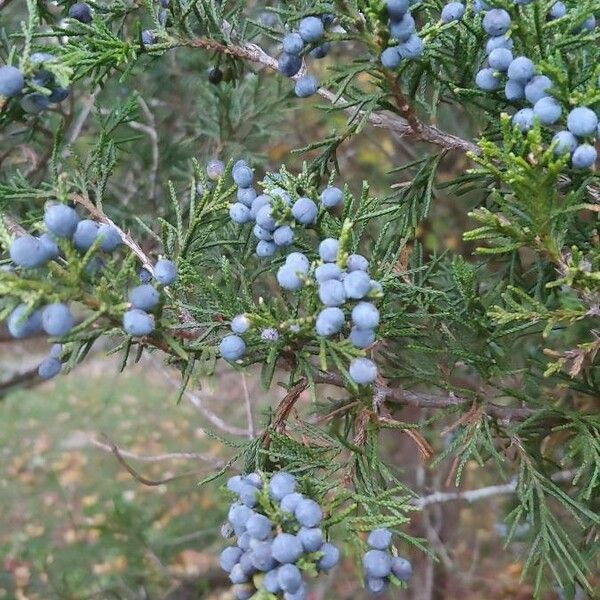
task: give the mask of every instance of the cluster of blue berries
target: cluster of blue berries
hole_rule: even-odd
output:
[[[390,69],[395,69],[400,66],[402,60],[412,60],[417,59],[423,54],[424,46],[423,40],[417,35],[415,21],[411,13],[409,0],[386,0],[386,6],[389,19],[389,28],[391,38],[397,41],[397,45],[385,49],[381,54],[380,59],[383,66]]]
[[[323,58],[330,52],[331,43],[322,41],[325,34],[325,28],[333,22],[335,16],[331,14],[324,14],[319,16],[308,16],[299,21],[298,30],[285,35],[282,42],[283,46],[283,51],[278,60],[278,70],[287,77],[294,77],[301,70],[303,57],[307,52],[310,57],[317,59]],[[318,81],[313,75],[307,74],[298,78],[295,85],[295,93],[297,97],[303,98],[311,96],[318,91]]]
[[[510,37],[511,17],[507,10],[495,8],[486,11],[483,20],[483,29],[490,36],[486,46],[488,66],[481,69],[476,76],[476,84],[480,89],[490,92],[498,90],[504,84],[504,92],[506,99],[512,102],[526,102],[531,106],[519,109],[513,116],[513,124],[523,132],[529,131],[534,125],[536,118],[543,126],[553,126],[558,124],[563,114],[563,108],[557,99],[552,96],[550,92],[554,84],[550,78],[537,72],[536,67],[532,60],[525,56],[513,56],[513,41]],[[597,153],[593,143],[598,135],[598,117],[592,109],[584,106],[573,108],[567,115],[567,129],[558,131],[554,137],[556,155],[570,153],[572,168],[585,169],[593,166],[597,158]]]
[[[296,491],[297,482],[294,476],[281,470],[269,479],[258,473],[252,473],[246,476],[234,476],[228,480],[227,487],[237,498],[229,509],[228,522],[224,528],[224,536],[229,537],[232,533],[236,538],[236,545],[225,548],[220,555],[220,565],[228,573],[233,586],[234,597],[238,600],[247,600],[259,592],[267,593],[286,600],[306,600],[307,588],[302,571],[328,571],[338,564],[340,557],[338,548],[325,540],[321,525],[324,513],[317,502]]]
[[[408,560],[402,557],[392,555],[389,550],[392,539],[392,532],[385,528],[381,528],[372,531],[369,535],[367,544],[372,548],[364,554],[362,561],[366,587],[369,592],[376,595],[384,592],[387,588],[392,577],[402,582],[408,581],[412,575],[412,565]]]

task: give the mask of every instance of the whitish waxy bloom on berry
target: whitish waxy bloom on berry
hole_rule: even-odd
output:
[[[281,471],[273,475],[269,484],[269,492],[272,499],[280,501],[285,496],[294,492],[296,485],[296,480],[294,476],[285,472]]]
[[[129,300],[135,309],[136,308],[146,311],[152,310],[158,303],[160,299],[160,293],[151,285],[145,284],[132,288],[129,293]]]
[[[166,259],[160,259],[156,264],[154,268],[154,275],[157,281],[163,285],[170,285],[174,283],[177,277],[177,268],[174,262]]]
[[[392,532],[385,528],[380,528],[374,530],[369,534],[367,542],[372,548],[380,550],[387,550],[391,542],[392,536]]]
[[[21,304],[13,310],[9,317],[7,325],[10,333],[12,337],[19,339],[30,337],[38,333],[42,328],[42,313],[39,309],[31,311],[26,304]]]
[[[44,220],[45,225],[49,232],[59,237],[67,238],[73,235],[79,222],[79,218],[75,210],[69,206],[62,204],[56,204],[48,207],[45,211]]]
[[[136,336],[143,336],[150,335],[154,329],[155,326],[154,317],[142,310],[134,308],[126,312],[123,317],[123,328],[129,335]]]
[[[0,96],[6,98],[11,98],[21,93],[25,83],[23,75],[19,69],[13,66],[9,66],[5,65],[5,66],[0,67]]]
[[[464,15],[465,10],[465,6],[460,2],[450,2],[443,7],[441,14],[441,19],[443,23],[448,23],[462,19]]]
[[[236,335],[230,335],[223,338],[219,346],[219,350],[223,358],[229,361],[234,361],[238,360],[244,356],[246,349],[246,345],[243,339]]]
[[[54,357],[49,356],[44,359],[40,364],[37,371],[41,379],[48,380],[55,377],[61,372],[62,366],[61,361]]]
[[[324,34],[324,27],[322,22],[318,17],[309,16],[301,20],[299,24],[298,33],[304,42],[311,43],[319,41]]]
[[[336,187],[327,187],[321,194],[321,203],[327,208],[331,208],[339,205],[343,203],[344,196],[342,190]]]
[[[371,383],[377,378],[377,368],[374,362],[366,358],[358,358],[351,361],[349,369],[349,373],[352,380],[357,384],[366,385]]]
[[[61,337],[70,331],[74,324],[74,318],[68,306],[63,303],[54,303],[45,307],[42,312],[42,326],[44,330],[48,335],[56,337]]]
[[[310,97],[316,93],[318,89],[318,81],[314,76],[310,75],[304,75],[298,78],[295,85],[295,93],[297,97],[302,98]]]
[[[567,118],[567,127],[573,134],[579,137],[585,137],[597,134],[598,118],[594,111],[586,107],[577,107],[570,112]]]
[[[48,253],[43,243],[38,239],[30,235],[25,235],[15,239],[11,244],[9,251],[10,256],[12,261],[17,265],[24,268],[36,268],[45,264],[49,259]]]
[[[246,332],[250,328],[251,324],[249,319],[243,313],[234,317],[231,322],[231,329],[234,333],[238,334],[242,334]]]

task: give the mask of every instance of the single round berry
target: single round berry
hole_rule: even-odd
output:
[[[74,233],[79,222],[79,218],[75,210],[71,207],[64,204],[56,204],[46,208],[44,216],[44,223],[49,232],[59,237],[66,238],[70,238]]]
[[[554,151],[555,155],[570,154],[574,152],[578,145],[578,140],[570,131],[564,130],[557,132],[553,138],[552,142],[556,144]]]
[[[48,97],[48,102],[51,104],[57,104],[63,102],[70,94],[70,88],[56,87],[58,88],[53,89],[51,93]]]
[[[243,481],[252,485],[258,489],[262,489],[263,483],[262,476],[257,472],[253,472],[243,477]]]
[[[382,64],[385,68],[390,69],[395,69],[399,67],[403,58],[400,54],[398,45],[397,46],[387,48],[381,53],[380,58]]]
[[[297,55],[303,51],[304,47],[304,41],[298,32],[294,32],[286,35],[283,39],[282,43],[284,52],[288,54]]]
[[[24,268],[36,268],[42,266],[48,261],[50,257],[45,246],[39,239],[28,234],[14,239],[9,248],[9,253],[12,261],[17,265]]]
[[[340,280],[342,275],[342,270],[334,263],[324,263],[315,269],[315,279],[320,283],[331,279],[335,279]]]
[[[505,35],[498,36],[492,37],[487,41],[486,46],[486,53],[489,55],[494,49],[501,48],[512,50],[514,46],[514,42],[510,37],[506,37]]]
[[[47,334],[54,337],[59,337],[63,336],[71,330],[74,324],[74,318],[68,306],[63,303],[53,303],[45,307],[42,312],[42,327]]]
[[[89,24],[92,20],[92,15],[90,6],[84,2],[77,2],[71,6],[68,13],[70,17],[82,23]]]
[[[298,531],[297,536],[301,543],[305,552],[311,553],[319,551],[323,545],[324,542],[322,530],[316,527],[310,528],[303,527]]]
[[[339,244],[338,240],[331,238],[327,238],[320,242],[319,249],[319,255],[324,262],[336,262]]]
[[[273,240],[276,245],[281,246],[288,246],[292,244],[294,240],[294,232],[292,228],[288,225],[284,225],[277,228],[273,233]]]
[[[299,252],[292,252],[287,256],[286,260],[286,264],[293,268],[296,273],[302,273],[307,274],[309,270],[310,264],[308,258],[303,254]]]
[[[304,98],[309,97],[317,93],[319,86],[317,79],[311,75],[303,75],[297,79],[294,90],[296,96],[300,98]]]
[[[511,18],[509,13],[503,9],[491,9],[485,14],[483,21],[483,27],[487,34],[494,37],[502,35],[506,33],[510,27],[511,23]]]
[[[598,117],[594,111],[586,107],[578,107],[572,110],[571,110],[567,118],[567,127],[571,133],[579,137],[591,136],[597,132],[598,122]]]
[[[565,4],[560,1],[554,3],[550,9],[549,16],[552,20],[564,17],[567,13],[567,9]]]
[[[365,581],[365,587],[368,592],[374,595],[378,595],[384,592],[388,586],[388,579],[368,577]]]
[[[300,223],[306,225],[313,224],[316,220],[318,212],[318,207],[311,199],[303,197],[298,199],[292,206],[292,216]]]
[[[377,550],[373,549],[365,553],[362,560],[363,567],[367,576],[367,577],[378,578],[386,578],[391,572],[392,560],[390,554],[381,550]]]
[[[524,99],[525,95],[524,85],[518,81],[509,79],[505,85],[505,95],[506,99],[512,102]]]
[[[230,581],[234,584],[240,584],[248,582],[248,576],[243,570],[240,564],[238,563],[231,569],[229,577]]]
[[[401,43],[407,41],[414,33],[416,29],[415,21],[410,12],[406,12],[400,19],[390,21],[389,26],[391,37]]]
[[[274,500],[281,501],[283,497],[294,492],[296,485],[296,480],[294,476],[284,471],[280,471],[274,475],[269,483],[269,494]]]
[[[597,152],[594,146],[587,144],[580,144],[574,152],[572,156],[572,164],[573,168],[581,170],[593,167],[597,159]]]
[[[298,504],[294,513],[297,521],[301,526],[309,528],[314,527],[320,523],[323,515],[321,508],[318,503],[311,499],[303,499]]]
[[[288,513],[293,514],[298,504],[303,498],[302,493],[294,492],[283,497],[280,503],[281,510]]]
[[[160,299],[160,294],[151,284],[142,284],[131,289],[129,293],[129,300],[134,307],[146,311],[150,311],[157,305]]]
[[[99,226],[98,233],[98,238],[100,238],[100,247],[103,252],[113,252],[122,242],[119,232],[115,226],[107,223],[104,223]]]
[[[413,571],[411,563],[406,559],[402,557],[393,557],[392,559],[391,570],[394,576],[401,581],[408,581],[412,576]]]
[[[273,242],[265,240],[260,240],[256,247],[256,253],[258,257],[263,258],[267,258],[273,256],[278,247]]]
[[[363,256],[358,254],[352,254],[348,256],[346,264],[346,268],[348,272],[359,271],[368,271],[369,264],[367,259]]]
[[[349,368],[349,373],[352,380],[356,383],[362,385],[366,385],[371,383],[377,378],[377,368],[374,362],[366,358],[356,358],[351,361]]]
[[[244,224],[252,220],[249,208],[245,205],[240,202],[235,202],[237,203],[232,204],[229,210],[229,214],[232,221],[238,224]]]
[[[539,75],[540,76],[535,76],[529,81],[525,87],[525,96],[530,103],[534,104],[542,98],[549,96],[548,91],[553,85],[552,81],[547,76]]]
[[[328,307],[320,312],[316,320],[315,329],[318,335],[325,337],[328,337],[337,333],[343,328],[345,321],[345,317],[343,312],[340,308],[334,307]]]
[[[373,329],[377,327],[379,323],[379,312],[375,305],[369,302],[360,302],[352,309],[352,320],[354,324],[357,327],[361,329]]]
[[[302,586],[302,576],[300,570],[295,565],[289,564],[283,564],[278,570],[277,579],[282,590],[292,593],[296,592]]]
[[[151,272],[146,269],[142,267],[142,268],[139,269],[138,274],[139,279],[141,283],[148,283],[153,280],[151,279],[153,278]]]
[[[278,62],[278,69],[280,73],[287,77],[292,77],[297,74],[300,70],[302,66],[302,59],[299,55],[295,54],[289,54],[285,52],[280,55]]]
[[[232,175],[235,183],[241,188],[250,188],[254,179],[253,171],[249,167],[244,165],[241,165],[233,169]]]
[[[226,486],[228,490],[238,494],[244,481],[243,477],[240,475],[235,475],[228,479]]]
[[[560,119],[562,112],[562,108],[557,100],[549,96],[542,98],[535,103],[533,110],[535,115],[543,125],[551,125],[556,123]]]
[[[123,328],[128,335],[137,336],[145,336],[153,332],[155,326],[154,317],[142,310],[134,308],[124,313],[123,318]]]
[[[344,289],[348,298],[355,299],[362,299],[371,291],[371,281],[369,275],[363,271],[357,270],[347,274],[343,281]]]
[[[242,334],[248,331],[251,325],[250,320],[243,313],[234,317],[231,322],[231,329],[234,333],[238,334]]]
[[[386,6],[387,12],[390,18],[396,20],[401,19],[408,10],[409,6],[409,0],[386,0]]]
[[[402,58],[407,59],[414,60],[422,56],[424,49],[424,44],[423,40],[419,36],[415,34],[411,34],[409,38],[398,46],[398,50]]]
[[[274,539],[272,543],[272,553],[274,558],[279,562],[283,564],[294,563],[302,556],[304,550],[301,542],[296,536],[289,533],[279,533]]]
[[[87,251],[93,244],[97,237],[99,228],[98,224],[94,220],[85,219],[78,222],[73,238],[73,244],[78,250]]]
[[[476,75],[475,82],[477,86],[481,89],[485,91],[494,91],[500,88],[501,82],[500,78],[493,69],[488,67],[480,70]]]
[[[269,231],[273,231],[276,228],[277,224],[272,214],[272,208],[270,205],[266,205],[259,209],[256,215],[256,224],[265,229]]]
[[[154,270],[154,277],[160,284],[168,286],[174,283],[177,277],[177,268],[174,262],[167,259],[159,259],[155,265]]]
[[[250,208],[253,202],[257,196],[255,189],[251,187],[246,188],[239,188],[237,191],[237,200],[241,203]]]
[[[389,529],[385,528],[379,528],[370,532],[368,537],[367,542],[372,548],[380,550],[387,550],[390,545],[392,537],[392,533]]]
[[[329,570],[333,568],[338,564],[340,557],[340,553],[337,547],[330,543],[324,543],[320,550],[323,554],[317,563],[317,568],[320,570],[325,571]]]
[[[250,552],[250,557],[253,565],[259,572],[266,572],[270,571],[276,567],[277,563],[272,554],[272,544],[269,542],[261,542],[259,543],[255,543]]]
[[[246,529],[249,535],[254,538],[260,540],[264,540],[268,538],[272,530],[273,524],[269,518],[259,513],[254,513],[248,520],[246,524]]]
[[[281,590],[277,577],[278,569],[274,569],[267,572],[263,581],[263,586],[266,591],[272,594],[278,594]]]
[[[231,506],[228,513],[228,519],[236,532],[246,532],[246,525],[249,519],[254,513],[250,508],[242,504],[236,503]],[[241,491],[243,483],[242,481],[238,489]]]
[[[465,6],[460,2],[450,2],[443,7],[441,14],[441,19],[443,23],[448,23],[462,19],[464,15],[465,10]]]
[[[362,349],[367,347],[374,343],[375,339],[375,334],[374,330],[370,329],[362,329],[356,326],[352,328],[350,334],[350,341],[354,346]]]
[[[312,49],[309,53],[310,57],[317,59],[321,59],[326,57],[329,53],[331,49],[331,45],[328,41],[319,45]]]
[[[59,255],[59,249],[56,243],[49,234],[45,233],[39,237],[39,241],[48,260],[56,259]]]
[[[235,546],[231,546],[224,549],[221,553],[219,558],[219,562],[222,569],[227,572],[231,572],[234,566],[237,564],[243,553],[241,549]]]
[[[246,345],[243,339],[236,335],[230,335],[223,338],[219,346],[219,351],[224,359],[230,361],[236,361],[244,356],[246,349]]]
[[[7,65],[0,67],[0,96],[7,98],[13,97],[21,93],[25,84],[23,75],[19,69],[13,66]]]
[[[61,372],[62,366],[61,361],[54,357],[49,356],[44,359],[39,365],[37,370],[38,374],[41,379],[48,380],[56,376]]]
[[[217,85],[223,80],[223,71],[218,67],[213,67],[209,69],[207,74],[207,78],[210,84]]]
[[[533,110],[529,108],[525,108],[520,110],[513,116],[512,123],[518,127],[520,131],[524,133],[528,131],[532,128],[534,124],[535,114]]]
[[[524,56],[519,56],[513,60],[509,66],[507,73],[510,79],[526,84],[528,82],[535,76],[535,66],[531,59]]]
[[[344,284],[340,281],[332,279],[322,282],[319,286],[318,295],[323,304],[330,307],[343,305],[347,298]]]
[[[321,194],[320,199],[322,204],[327,208],[331,208],[342,204],[344,199],[344,194],[339,188],[331,186],[325,189]]]
[[[505,48],[497,48],[492,51],[488,56],[488,62],[491,68],[503,72],[507,71],[513,59],[513,55],[511,51]]]
[[[256,487],[248,483],[244,482],[240,487],[239,498],[242,503],[250,508],[254,508],[258,502],[258,491]]]
[[[24,304],[19,304],[12,312],[9,317],[7,325],[10,333],[13,338],[20,339],[33,336],[39,332],[42,328],[42,313],[39,309],[31,311],[28,306]]]
[[[322,22],[319,18],[313,16],[309,16],[302,19],[299,24],[298,32],[303,41],[307,43],[313,43],[318,41],[324,36],[324,26]]]
[[[264,241],[272,241],[273,237],[271,232],[257,224],[255,224],[253,228],[253,235],[258,239]]]
[[[279,284],[283,289],[291,291],[298,291],[303,285],[303,281],[297,274],[297,272],[294,267],[288,264],[283,264],[278,270],[276,278]]]

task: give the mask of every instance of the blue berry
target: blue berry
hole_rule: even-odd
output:
[[[252,559],[252,555],[251,551],[245,551],[240,559],[239,564],[242,571],[245,575],[249,577],[256,573],[256,569],[253,563]]]
[[[534,104],[542,98],[549,96],[547,90],[551,88],[553,84],[551,80],[546,76],[534,76],[527,84],[525,87],[525,96],[530,103]]]
[[[391,542],[392,536],[392,532],[386,528],[379,528],[370,532],[367,542],[372,548],[380,550],[387,550]]]
[[[318,207],[310,198],[302,197],[297,200],[293,205],[291,210],[294,218],[300,223],[306,225],[313,224],[316,220],[318,212]]]
[[[407,41],[414,32],[416,28],[414,19],[410,13],[411,12],[406,12],[401,19],[390,21],[390,31],[391,37],[401,43]]]
[[[93,244],[98,234],[99,226],[94,220],[85,219],[78,222],[73,238],[73,244],[78,250],[87,251]]]
[[[323,535],[321,529],[316,527],[310,528],[302,527],[298,532],[297,536],[301,543],[305,552],[310,553],[319,551],[324,544]]]
[[[284,471],[280,471],[274,475],[269,483],[269,491],[271,498],[278,501],[282,500],[283,497],[294,492],[296,485],[296,480],[294,476]]]
[[[48,102],[52,104],[56,104],[64,101],[70,94],[70,89],[68,88],[56,87],[51,93],[48,97]]]
[[[244,224],[252,220],[249,208],[245,205],[240,202],[235,202],[237,203],[232,204],[229,210],[229,214],[232,221],[238,224]]]
[[[316,320],[315,329],[318,335],[325,337],[328,337],[337,333],[341,330],[345,322],[345,317],[343,312],[340,308],[334,307],[328,307],[320,312]]]
[[[335,279],[340,280],[342,273],[341,269],[334,263],[326,263],[321,265],[315,269],[315,279],[320,283],[331,279]]]
[[[177,277],[177,268],[174,262],[167,259],[159,259],[154,268],[154,275],[156,280],[163,285],[170,285],[174,283]]]
[[[240,548],[233,546],[224,549],[221,553],[219,559],[220,565],[223,570],[229,573],[238,562],[241,557],[243,552]]]
[[[546,125],[551,125],[556,123],[560,119],[562,112],[562,108],[556,99],[549,96],[542,98],[536,102],[533,109],[541,124]]]
[[[511,23],[511,18],[509,13],[503,9],[492,9],[485,14],[483,21],[483,28],[489,36],[497,37],[506,33],[510,27]]]
[[[355,383],[363,385],[370,384],[376,379],[377,373],[377,368],[374,362],[366,358],[356,358],[351,361],[349,368],[349,373],[351,378]]]
[[[251,485],[252,485],[258,489],[262,489],[263,485],[263,481],[260,473],[254,472],[244,476],[243,480]]]
[[[230,361],[236,361],[244,356],[246,349],[246,345],[243,339],[236,335],[228,335],[221,340],[219,347],[219,351],[224,359]]]
[[[400,54],[398,45],[397,46],[387,48],[381,53],[380,58],[382,64],[385,68],[390,69],[395,69],[399,67],[403,58]]]
[[[245,584],[237,584],[232,586],[232,591],[234,595],[235,600],[250,600],[253,596],[255,592],[255,587],[251,584],[247,583]]]
[[[215,181],[219,179],[223,175],[225,171],[225,166],[222,161],[217,159],[213,159],[207,163],[206,170],[208,176],[211,180]]]
[[[242,569],[241,565],[238,563],[232,568],[229,577],[230,581],[234,584],[239,584],[248,582],[248,576]]]
[[[265,229],[269,231],[273,231],[276,228],[277,224],[275,220],[272,215],[272,208],[270,205],[266,205],[259,209],[256,215],[256,224]]]
[[[402,557],[393,557],[392,559],[391,570],[394,576],[401,581],[408,581],[412,576],[413,571],[411,563],[406,559]]]
[[[0,96],[7,98],[10,98],[20,94],[25,84],[23,75],[19,69],[13,66],[7,65],[0,67]]]
[[[70,17],[75,19],[80,22],[88,24],[92,21],[92,15],[90,6],[84,2],[77,2],[71,6],[68,13]]]
[[[44,216],[44,223],[49,232],[59,237],[69,238],[74,234],[79,218],[75,210],[69,206],[62,204],[56,204],[46,208]]]
[[[302,586],[302,576],[300,571],[295,565],[289,564],[283,564],[278,570],[277,579],[282,590],[292,593],[296,592]]]
[[[153,280],[152,279],[152,274],[146,269],[142,267],[142,268],[139,269],[138,274],[139,279],[141,283],[148,283]]]
[[[251,509],[244,505],[236,503],[231,506],[228,513],[228,519],[229,521],[236,531],[244,532],[246,529],[246,525],[249,519],[254,513]],[[239,487],[239,491],[242,489],[243,481]]]
[[[441,14],[441,19],[443,23],[448,23],[462,19],[464,15],[465,9],[464,5],[460,2],[450,2],[443,7]]]
[[[272,554],[272,544],[269,542],[260,542],[262,543],[255,544],[250,553],[251,560],[253,565],[258,571],[265,572],[271,571],[273,569],[278,565]]]
[[[231,329],[234,333],[238,334],[242,334],[246,332],[250,328],[251,324],[248,318],[243,314],[241,314],[234,317],[231,322]]]
[[[424,49],[424,42],[417,34],[413,34],[397,48],[402,58],[414,60],[422,56]]]
[[[255,513],[247,520],[246,527],[247,533],[252,537],[259,540],[264,540],[268,538],[271,532],[273,524],[267,517],[259,513]]]
[[[494,50],[500,48],[504,48],[508,50],[512,50],[514,46],[514,42],[510,37],[506,37],[505,35],[498,36],[492,37],[487,41],[486,46],[486,52],[488,55]]]
[[[278,69],[284,76],[288,77],[292,77],[297,74],[300,70],[302,65],[302,59],[299,55],[293,54],[288,54],[284,52],[280,56],[278,60]]]
[[[241,502],[248,507],[253,508],[257,505],[258,501],[258,491],[256,487],[252,485],[247,483],[243,483],[240,487],[239,497]]]
[[[309,272],[310,264],[308,258],[303,254],[299,252],[292,252],[287,256],[286,260],[286,264],[292,267],[296,273],[300,272],[305,274]]]
[[[554,3],[550,9],[549,15],[552,20],[564,17],[567,13],[567,8],[563,2],[559,1]]]
[[[272,199],[269,195],[262,194],[257,196],[252,203],[251,208],[251,215],[253,219],[255,219],[259,211],[265,207],[270,206]]]
[[[255,190],[252,186],[247,188],[239,188],[237,191],[237,201],[250,208],[257,195]]]
[[[327,208],[331,208],[339,205],[343,203],[344,197],[342,190],[336,187],[331,186],[325,189],[321,194],[320,199],[322,204]]]
[[[309,16],[302,19],[299,24],[298,32],[302,39],[307,43],[313,43],[319,41],[324,34],[324,27],[322,21],[318,18],[313,16]]]
[[[134,308],[124,313],[123,318],[123,328],[127,334],[134,336],[145,336],[151,334],[155,326],[154,317],[139,309]]]
[[[279,533],[272,542],[272,553],[274,558],[282,564],[294,563],[303,555],[303,546],[299,539],[294,535],[287,533]],[[302,500],[299,505],[301,504],[306,500]]]
[[[49,234],[45,233],[39,237],[39,241],[45,253],[48,260],[56,259],[59,255],[59,249],[56,243]]]
[[[352,321],[359,329],[373,329],[377,327],[379,323],[379,312],[373,303],[365,302],[360,302],[352,309]]]
[[[265,240],[260,240],[256,247],[256,254],[261,258],[265,258],[273,256],[277,248],[277,247],[273,242]]]
[[[279,284],[284,290],[295,291],[301,289],[303,282],[297,274],[297,272],[294,267],[288,264],[283,264],[278,270],[276,278]]]
[[[302,38],[299,33],[294,32],[286,35],[283,39],[283,49],[285,53],[294,55],[298,55],[303,51],[304,47],[304,42]]]
[[[98,236],[100,239],[100,247],[103,252],[113,252],[122,242],[119,232],[116,227],[110,224],[104,223],[99,226],[98,232]]]
[[[241,487],[244,482],[243,477],[238,475],[229,478],[226,485],[227,489],[235,493],[239,494]]]
[[[309,528],[314,527],[320,523],[322,518],[322,510],[318,503],[311,499],[303,499],[298,504],[294,513],[297,521],[301,526]]]
[[[596,133],[598,125],[598,118],[594,111],[586,107],[578,107],[572,110],[571,110],[567,118],[567,127],[575,136],[582,137],[590,136]]]
[[[308,53],[313,58],[317,59],[321,59],[326,57],[330,51],[331,45],[328,41],[317,46]]]
[[[346,293],[344,284],[340,281],[331,279],[325,281],[319,285],[318,295],[322,303],[327,306],[341,306],[346,300]]]
[[[9,253],[12,261],[17,265],[24,268],[35,268],[43,265],[50,259],[46,247],[39,239],[28,234],[14,239],[9,248]]]
[[[480,70],[476,75],[475,82],[477,86],[481,89],[485,91],[494,91],[498,89],[501,85],[501,81],[494,70],[494,69],[488,67]]]
[[[524,86],[521,82],[514,80],[509,79],[505,85],[505,95],[506,99],[513,102],[524,99],[525,95]]]
[[[150,46],[156,43],[156,36],[154,32],[152,30],[146,29],[141,32],[141,40],[143,45],[146,46]]]
[[[409,0],[386,0],[386,4],[387,12],[390,18],[396,20],[401,19],[408,10],[409,6]]]
[[[352,344],[356,347],[361,348],[366,348],[375,342],[375,332],[371,329],[362,329],[356,326],[352,328],[350,334],[350,340]]]
[[[39,310],[30,311],[29,307],[25,304],[21,304],[12,311],[9,317],[7,325],[10,333],[13,338],[21,339],[35,335],[42,329],[42,312]]]
[[[68,306],[63,303],[53,303],[45,307],[42,312],[42,327],[47,334],[54,337],[59,337],[63,336],[71,330],[74,324],[74,318]]]
[[[323,554],[319,560],[316,567],[320,570],[325,571],[329,570],[333,568],[338,564],[340,557],[340,553],[337,547],[329,543],[324,543],[320,550]]]
[[[294,492],[283,497],[280,503],[281,510],[288,513],[293,514],[298,504],[303,498],[302,493]]]
[[[383,578],[388,577],[391,572],[392,561],[391,557],[388,553],[381,550],[368,550],[363,557],[362,562],[365,573],[368,578]]]
[[[576,169],[585,169],[593,167],[597,159],[597,152],[593,145],[587,144],[580,144],[574,152],[572,156],[572,166]]]
[[[553,138],[552,142],[556,144],[555,151],[555,155],[561,155],[566,153],[571,154],[574,152],[578,145],[578,140],[570,131],[564,130],[557,133]]]
[[[320,242],[319,249],[319,255],[324,262],[336,262],[339,244],[338,240],[331,238],[327,238]]]
[[[255,224],[253,228],[253,233],[256,238],[260,240],[267,241],[272,241],[273,237],[271,232],[257,224]]]
[[[20,101],[20,106],[26,113],[33,114],[37,114],[48,108],[50,103],[48,97],[42,93],[34,92],[35,93],[25,94]]]
[[[38,374],[41,379],[48,380],[58,375],[62,369],[62,365],[61,361],[54,357],[49,356],[44,359],[39,365],[37,370]]]
[[[360,299],[366,296],[371,291],[371,281],[369,275],[363,271],[359,270],[350,272],[344,279],[343,282],[344,289],[347,297],[353,299]]]
[[[314,76],[310,75],[303,75],[297,79],[295,86],[295,95],[300,98],[304,98],[309,97],[315,94],[318,90],[319,85],[317,80]]]
[[[368,271],[369,264],[367,259],[363,256],[358,254],[352,254],[348,256],[346,264],[346,268],[348,272],[359,271]]]
[[[524,56],[519,56],[512,61],[508,68],[507,73],[509,78],[525,84],[533,78],[535,74],[535,65],[530,59]]]
[[[294,240],[294,232],[292,228],[288,225],[284,225],[277,228],[273,233],[273,240],[276,245],[281,246],[287,246],[291,245]]]
[[[503,72],[507,71],[513,59],[513,55],[511,51],[505,48],[498,48],[491,51],[488,57],[488,60],[490,67],[496,70]]]
[[[278,569],[274,569],[267,572],[263,581],[263,586],[266,591],[272,594],[278,594],[281,590],[277,577]]]
[[[520,130],[520,131],[524,133],[528,131],[533,127],[535,115],[532,109],[528,108],[519,110],[514,116],[512,120],[513,124],[517,126]]]
[[[232,174],[234,181],[238,186],[240,188],[250,188],[254,179],[254,175],[252,169],[245,165],[241,165],[233,169]]]
[[[154,308],[158,303],[160,299],[160,294],[151,284],[142,284],[131,289],[129,293],[129,300],[134,307],[146,311],[148,311]]]

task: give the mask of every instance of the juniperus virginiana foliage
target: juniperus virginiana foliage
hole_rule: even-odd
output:
[[[599,351],[600,261],[597,224],[600,180],[594,168],[600,108],[600,33],[597,0],[517,2],[498,0],[456,2],[384,0],[254,3],[208,0],[72,3],[27,2],[7,9],[0,51],[0,125],[2,133],[0,316],[19,339],[43,330],[55,343],[39,372],[45,378],[80,364],[99,337],[107,339],[126,367],[129,359],[153,351],[181,372],[181,392],[214,372],[216,362],[227,358],[238,369],[260,364],[265,388],[283,384],[282,401],[269,415],[263,435],[240,445],[236,467],[244,473],[292,472],[309,496],[328,508],[327,531],[343,552],[354,550],[357,561],[371,546],[386,568],[366,562],[369,590],[408,579],[395,577],[388,555],[365,533],[383,529],[402,535],[402,543],[428,550],[405,530],[411,512],[430,500],[414,498],[397,464],[387,464],[378,444],[384,428],[408,432],[435,469],[448,462],[457,485],[467,462],[496,473],[498,482],[514,482],[515,501],[508,517],[509,537],[526,523],[525,576],[532,578],[536,596],[556,584],[568,595],[597,586],[600,479]],[[375,195],[368,181],[351,190],[337,158],[367,131],[392,133],[420,146],[413,162],[394,165],[400,184]],[[297,150],[305,161],[300,170],[251,154],[261,140],[277,138],[283,116],[296,107],[329,112],[336,127]],[[421,232],[441,195],[449,196],[467,226],[461,233],[469,253],[438,252],[423,245]],[[178,96],[166,120],[156,122],[157,97],[171,77],[202,80],[192,97]],[[309,389],[318,420],[291,419],[293,405]],[[395,419],[394,412],[405,405],[429,408],[430,419],[409,424]],[[448,152],[466,166],[450,180],[438,174]],[[193,101],[202,105],[191,124],[184,122],[179,110]],[[151,153],[144,155],[130,137],[130,130],[150,138]],[[331,400],[322,393],[324,383],[342,388],[341,399]],[[33,164],[14,159],[22,149],[33,149]],[[208,144],[198,160],[192,138]],[[169,157],[163,169],[158,150],[161,143]],[[265,512],[275,519],[277,508],[265,503]],[[318,62],[332,52],[335,61]],[[82,138],[88,120],[92,134]]]

